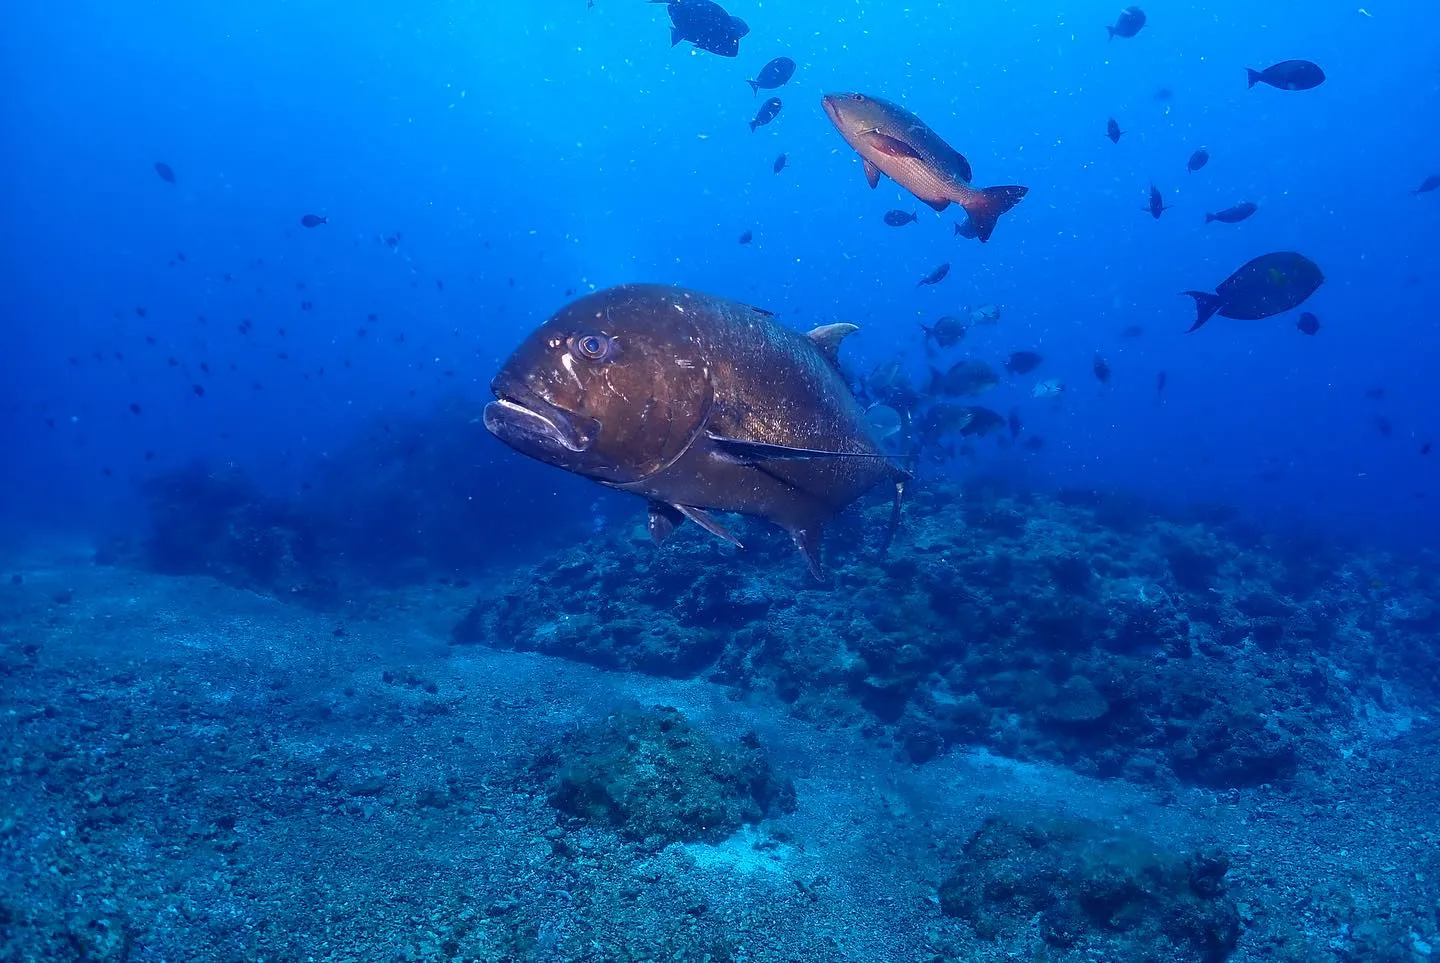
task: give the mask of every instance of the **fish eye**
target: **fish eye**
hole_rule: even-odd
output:
[[[582,358],[589,361],[601,361],[607,357],[611,349],[612,341],[609,337],[599,334],[590,334],[577,337],[573,344],[575,352]]]
[[[860,93],[855,93],[851,95],[852,101],[859,103],[863,103],[866,99],[864,95]]]

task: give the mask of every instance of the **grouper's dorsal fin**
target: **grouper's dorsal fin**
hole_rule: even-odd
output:
[[[838,351],[843,339],[859,330],[858,326],[850,323],[840,322],[815,327],[806,336],[824,356],[833,364],[839,366]]]

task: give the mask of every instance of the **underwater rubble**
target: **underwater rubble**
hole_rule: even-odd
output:
[[[980,746],[1010,758],[1059,762],[1084,775],[1225,789],[1285,783],[1365,744],[1372,719],[1400,714],[1440,692],[1439,604],[1436,569],[1259,533],[1219,509],[1163,514],[1123,496],[1023,493],[989,480],[962,485],[932,482],[917,490],[889,554],[874,551],[889,508],[875,501],[846,517],[826,539],[828,583],[811,582],[787,541],[756,524],[746,528],[740,553],[688,525],[657,550],[640,526],[611,528],[518,572],[506,584],[485,592],[453,632],[453,641],[545,653],[606,668],[680,678],[702,677],[748,693],[768,693],[807,721],[859,726],[919,764],[957,746]]]

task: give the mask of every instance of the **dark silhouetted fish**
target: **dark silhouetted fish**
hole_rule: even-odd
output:
[[[1255,320],[1270,317],[1298,306],[1311,296],[1324,281],[1323,274],[1315,263],[1295,252],[1277,252],[1260,256],[1249,261],[1221,283],[1214,294],[1200,291],[1181,292],[1195,299],[1198,318],[1188,331],[1196,330],[1214,315],[1240,320]]]
[[[158,176],[167,183],[176,184],[176,176],[172,168],[167,164],[163,162],[155,162],[154,169]]]
[[[1149,190],[1149,197],[1147,206],[1143,209],[1150,213],[1153,218],[1159,219],[1164,211],[1169,208],[1163,203],[1163,197],[1159,189],[1153,183]]]
[[[725,57],[736,57],[739,52],[739,41],[749,33],[749,28],[745,21],[728,13],[723,7],[711,0],[650,0],[651,3],[663,3],[667,5],[672,23],[671,42],[672,47],[683,41],[688,41],[698,48]]]
[[[1205,223],[1220,222],[1230,224],[1238,223],[1247,219],[1258,210],[1258,204],[1246,201],[1226,209],[1205,215]]]
[[[1121,129],[1118,123],[1114,118],[1110,118],[1107,123],[1106,137],[1117,145],[1124,133]]]
[[[951,265],[947,262],[940,265],[927,275],[918,281],[916,287],[937,284],[941,281],[948,275]]]
[[[1204,147],[1193,152],[1187,162],[1187,169],[1192,173],[1199,171],[1207,165],[1210,158],[1208,151]]]
[[[1014,375],[1024,375],[1034,371],[1043,363],[1043,357],[1035,351],[1017,351],[1012,353],[1004,364],[1005,370]]]
[[[753,231],[746,229],[740,236],[738,240],[739,244],[744,245],[749,244],[753,239]]]
[[[1370,388],[1365,390],[1364,395],[1368,400],[1380,401],[1384,399],[1386,395],[1386,389],[1381,387]]]
[[[1297,329],[1303,334],[1313,336],[1321,329],[1321,325],[1316,315],[1308,311],[1302,313],[1299,318],[1296,325]]]
[[[311,214],[304,214],[299,222],[306,228],[313,228],[328,223],[328,217]]]
[[[1392,437],[1393,433],[1393,425],[1386,417],[1378,414],[1374,416],[1373,421],[1377,431],[1382,437],[1388,439]]]
[[[1440,174],[1433,174],[1426,177],[1416,189],[1410,192],[1415,196],[1432,192],[1440,188]]]
[[[938,318],[934,325],[930,326],[921,325],[924,335],[924,339],[927,344],[932,340],[939,348],[949,348],[960,342],[965,336],[967,329],[964,323],[957,317],[947,315]]]
[[[1322,69],[1314,63],[1303,60],[1287,60],[1258,71],[1247,68],[1248,86],[1252,88],[1258,83],[1263,83],[1279,89],[1292,91],[1313,89],[1323,83],[1326,78]]]
[[[1168,384],[1168,373],[1162,369],[1157,375],[1155,387],[1157,401],[1162,397]]]
[[[1094,357],[1092,364],[1092,370],[1096,377],[1103,385],[1107,385],[1111,382],[1112,370],[1109,364],[1102,356],[1097,353]]]
[[[1146,24],[1146,15],[1140,8],[1132,6],[1122,10],[1113,26],[1107,27],[1108,38],[1112,40],[1116,37],[1127,38],[1133,38]]]
[[[928,393],[933,396],[966,396],[977,397],[986,393],[997,386],[1000,379],[995,369],[983,361],[967,359],[955,363],[944,373],[932,368]]]
[[[775,158],[772,167],[773,173],[777,174],[784,170],[787,165],[788,160],[786,154],[782,153]]]
[[[752,92],[758,94],[759,89],[776,89],[786,84],[794,75],[796,68],[795,62],[790,58],[782,56],[771,60],[761,69],[756,79],[746,81],[752,88]]]
[[[899,227],[907,225],[918,220],[918,212],[907,212],[896,208],[886,212],[883,219],[886,224],[893,227]]]
[[[824,96],[823,107],[837,130],[862,159],[865,175],[872,189],[877,186],[881,171],[936,210],[944,210],[952,201],[964,208],[981,242],[988,240],[999,217],[1017,204],[1029,190],[1020,186],[973,188],[969,161],[913,114],[888,101],[858,93],[837,93]]]
[[[768,99],[761,106],[755,117],[749,124],[752,134],[758,127],[767,125],[773,121],[782,108],[782,101],[778,98],[773,97]]]
[[[628,285],[596,292],[566,306],[525,339],[491,382],[496,400],[485,408],[484,425],[499,439],[524,454],[648,501],[651,537],[658,543],[686,518],[735,545],[740,541],[709,514],[712,509],[764,518],[788,531],[819,578],[821,528],[840,510],[883,481],[895,485],[894,522],[908,475],[889,462],[865,422],[865,413],[840,374],[836,350],[854,325],[830,324],[804,335],[776,324],[767,312],[712,296],[667,286]]]

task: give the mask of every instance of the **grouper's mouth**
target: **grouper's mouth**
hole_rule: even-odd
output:
[[[583,452],[595,443],[595,438],[600,432],[600,423],[594,419],[566,411],[527,391],[496,393],[495,400],[485,406],[485,429],[506,444],[524,451],[537,448],[550,451],[560,448],[574,452]]]

